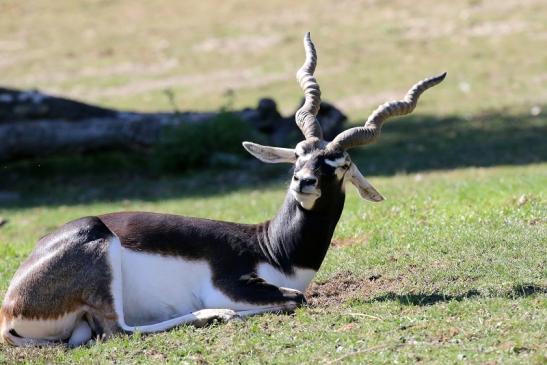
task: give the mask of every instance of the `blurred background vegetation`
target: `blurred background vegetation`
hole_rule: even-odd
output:
[[[375,146],[365,155],[356,156],[366,171],[377,174],[468,166],[486,166],[546,161],[547,151],[543,140],[546,133],[547,66],[545,7],[541,1],[502,1],[422,2],[411,5],[403,1],[284,2],[153,2],[115,1],[54,2],[36,1],[29,3],[9,1],[0,3],[0,85],[39,90],[108,107],[141,111],[211,111],[241,109],[254,106],[259,98],[266,96],[276,100],[282,114],[293,112],[302,94],[293,77],[303,58],[302,33],[311,31],[319,51],[319,65],[316,73],[323,90],[323,99],[330,101],[348,115],[351,123],[362,123],[370,111],[381,102],[401,97],[412,84],[421,78],[447,70],[448,77],[441,87],[427,93],[413,116],[386,126],[382,143]],[[141,174],[178,173],[198,165],[202,168],[208,165],[212,145],[206,139],[211,128],[221,130],[222,139],[214,144],[217,151],[236,152],[242,137],[251,137],[247,132],[234,133],[233,118],[228,117],[227,123],[170,133],[165,145],[135,154],[103,153],[92,157],[75,155],[3,164],[4,181],[13,183],[29,175],[77,174],[131,171]],[[212,165],[234,165],[222,160]]]
[[[426,1],[409,4],[405,1],[339,1],[335,3],[311,1],[288,2],[284,1],[253,2],[241,1],[211,2],[150,1],[137,3],[127,0],[112,1],[54,2],[37,0],[32,2],[3,1],[0,50],[1,82],[5,85],[40,89],[113,107],[153,111],[173,108],[163,90],[173,90],[179,110],[216,110],[225,104],[228,90],[233,91],[233,107],[238,108],[255,104],[259,95],[268,95],[279,101],[283,112],[290,112],[302,94],[294,80],[294,73],[303,61],[301,38],[305,31],[311,31],[319,50],[318,78],[324,91],[324,97],[347,111],[353,120],[361,119],[378,103],[399,96],[417,79],[446,70],[449,75],[444,86],[433,93],[421,104],[420,113],[467,115],[495,111],[529,114],[530,108],[545,103],[546,96],[545,6],[540,0],[514,1],[469,0],[456,2],[444,1]]]

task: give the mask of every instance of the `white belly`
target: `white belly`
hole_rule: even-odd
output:
[[[179,316],[203,308],[202,298],[204,289],[211,281],[211,271],[208,264],[202,261],[192,261],[178,257],[171,257],[135,251],[122,247],[122,281],[123,305],[125,320],[128,325],[141,325],[155,323]]]
[[[253,305],[244,300],[235,302],[212,284],[212,272],[206,260],[189,260],[181,257],[167,256],[128,249],[121,247],[118,239],[114,238],[110,245],[109,256],[113,273],[112,290],[115,309],[119,317],[119,322],[122,328],[152,324],[164,321],[203,309],[214,308],[241,310],[253,309],[261,306]],[[257,274],[266,281],[274,285],[304,291],[307,287],[315,274],[314,270],[296,268],[294,274],[288,276],[268,264],[260,264],[257,268]]]

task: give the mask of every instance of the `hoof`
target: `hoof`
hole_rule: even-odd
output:
[[[215,320],[221,322],[228,322],[236,320],[242,320],[242,319],[235,311],[228,309],[221,309],[223,310],[218,310],[218,312],[213,315],[212,319],[213,321]]]

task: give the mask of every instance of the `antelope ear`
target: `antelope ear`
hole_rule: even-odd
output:
[[[351,183],[356,187],[360,195],[363,199],[368,200],[374,202],[379,202],[384,200],[384,198],[365,178],[362,174],[353,162],[348,172]]]
[[[250,142],[243,142],[242,144],[245,149],[252,155],[262,161],[268,163],[294,163],[297,158],[294,149],[290,149],[277,147],[265,146],[257,144]]]

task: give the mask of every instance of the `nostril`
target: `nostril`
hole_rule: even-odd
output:
[[[302,178],[301,180],[301,184],[304,185],[309,185],[307,186],[315,185],[317,183],[317,179],[315,178]]]
[[[299,181],[299,178],[295,175],[293,175],[293,180],[295,181]]]

